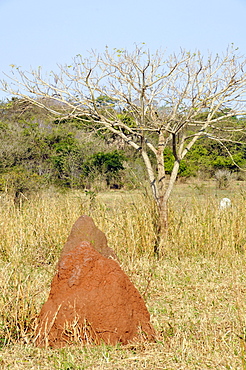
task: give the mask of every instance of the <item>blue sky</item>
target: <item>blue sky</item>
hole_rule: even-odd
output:
[[[0,64],[0,79],[4,78],[3,72],[7,73],[11,70],[10,64],[21,66],[23,70],[28,70],[42,66],[43,71],[57,70],[57,64],[71,63],[73,57],[78,54],[85,55],[88,50],[93,49],[99,52],[103,51],[106,45],[110,48],[126,48],[131,49],[135,43],[139,44],[145,42],[147,47],[153,50],[160,48],[168,53],[177,52],[181,47],[191,51],[199,49],[203,53],[210,51],[214,53],[222,53],[230,43],[234,43],[239,49],[242,54],[246,55],[246,0],[208,0],[204,1],[184,0],[147,0],[125,0],[120,2],[111,0],[72,0],[68,1],[46,0],[39,2],[28,0],[0,0],[1,29],[0,36],[1,53]],[[0,90],[0,98],[6,97]]]

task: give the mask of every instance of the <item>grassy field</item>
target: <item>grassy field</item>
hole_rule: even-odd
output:
[[[246,287],[245,260],[246,238],[246,211],[245,207],[246,191],[245,183],[235,182],[226,190],[217,190],[214,183],[193,183],[177,184],[170,203],[170,227],[165,249],[158,260],[153,254],[156,238],[156,221],[154,207],[148,195],[139,191],[131,192],[118,191],[101,194],[87,193],[77,191],[58,193],[51,190],[31,196],[16,208],[12,198],[2,194],[0,201],[0,369],[67,370],[98,369],[182,369],[187,370],[200,369],[246,369]],[[116,251],[122,267],[143,296],[150,313],[152,322],[157,332],[157,343],[133,343],[126,346],[76,346],[57,350],[36,348],[33,344],[35,319],[47,297],[58,258],[72,225],[81,214],[87,214],[93,217],[97,226],[107,234],[109,246]],[[232,207],[225,212],[220,212],[218,208],[219,202],[225,195],[232,200]]]

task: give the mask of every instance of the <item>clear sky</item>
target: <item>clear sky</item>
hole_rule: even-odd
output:
[[[78,54],[85,55],[88,50],[93,49],[99,52],[103,51],[106,45],[110,48],[126,48],[131,49],[135,43],[139,44],[145,42],[147,47],[152,50],[160,48],[169,54],[182,48],[192,51],[199,49],[203,54],[209,51],[216,53],[222,53],[231,42],[246,56],[246,0],[147,0],[126,0],[122,1],[112,0],[44,0],[40,1],[28,0],[0,0],[1,31],[0,38],[1,57],[0,62],[0,79],[4,78],[3,72],[10,73],[10,64],[21,66],[25,71],[42,65],[43,71],[57,70],[57,64],[71,63],[73,57]],[[0,99],[5,96],[0,90]]]

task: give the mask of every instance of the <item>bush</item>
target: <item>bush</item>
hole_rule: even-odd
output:
[[[55,172],[55,182],[60,185],[65,186],[72,187],[76,187],[80,186],[80,180],[81,166],[83,159],[82,152],[78,142],[72,133],[61,133],[57,136],[48,139],[50,140],[49,145],[52,149],[51,148],[50,162]]]
[[[25,199],[30,193],[39,190],[45,183],[44,179],[36,174],[22,168],[16,168],[4,174],[0,178],[0,190],[8,193],[13,196],[13,199],[16,204],[20,203],[21,199]]]
[[[124,169],[123,163],[126,159],[125,155],[120,151],[115,150],[107,153],[100,152],[93,154],[84,164],[83,169],[83,173],[84,177],[88,177],[91,182],[99,175],[103,175],[106,181],[107,186],[116,187],[122,187],[122,180],[120,175],[120,171]]]
[[[233,175],[229,170],[225,169],[221,170],[219,170],[215,172],[215,177],[217,181],[218,187],[220,189],[224,189],[228,188],[230,184],[233,179]]]

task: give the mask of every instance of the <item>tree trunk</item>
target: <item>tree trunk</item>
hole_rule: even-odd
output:
[[[159,214],[158,237],[158,241],[157,245],[155,249],[155,254],[159,255],[158,256],[164,252],[167,241],[168,231],[168,204],[169,198],[177,178],[179,167],[179,162],[180,161],[176,160],[171,174],[167,188],[165,190],[164,183],[165,185],[165,180],[162,176],[160,181],[159,184],[159,199],[158,208]]]
[[[148,175],[152,193],[154,199],[157,204],[158,204],[159,197],[158,186],[157,187],[154,171],[147,153],[145,150],[142,150],[141,154],[145,164]]]
[[[155,254],[159,255],[162,250],[164,250],[167,235],[168,227],[168,204],[165,199],[166,185],[166,176],[165,172],[164,153],[163,155],[165,144],[165,140],[162,131],[160,131],[158,139],[158,146],[156,154],[157,163],[158,179],[158,193],[159,195],[157,203],[158,213],[157,240],[155,250]]]
[[[158,229],[157,242],[154,253],[158,256],[164,252],[166,244],[168,233],[168,203],[167,201],[163,201],[160,205],[159,203],[158,212],[159,210]]]
[[[179,168],[179,160],[176,158],[170,178],[168,182],[168,186],[166,186],[166,179],[164,157],[163,153],[165,145],[165,141],[164,136],[162,132],[159,132],[158,145],[157,149],[155,153],[157,162],[157,174],[158,172],[157,180],[150,159],[146,150],[145,151],[143,146],[141,153],[145,164],[149,179],[153,197],[158,211],[158,219],[156,227],[157,233],[157,240],[156,244],[154,248],[154,252],[157,256],[163,253],[167,241],[168,229],[168,201],[172,190],[176,180]]]

